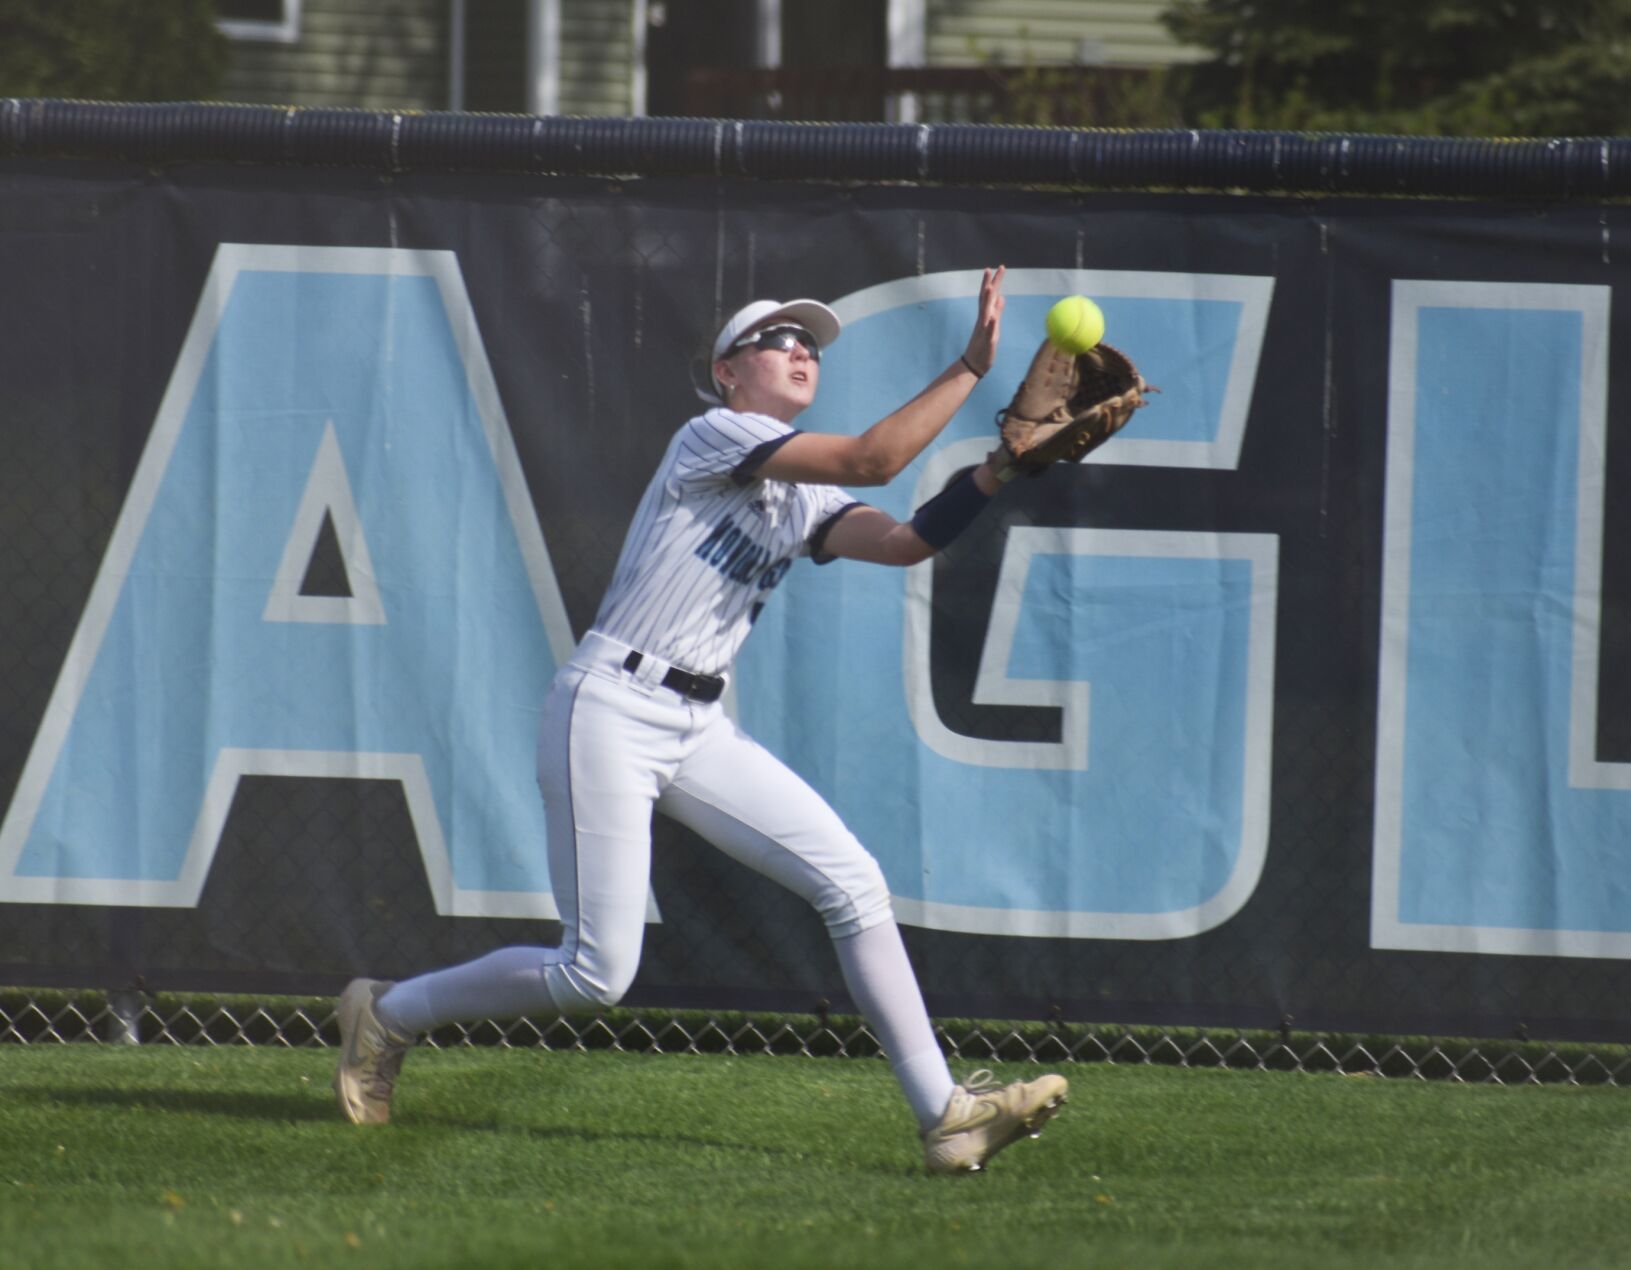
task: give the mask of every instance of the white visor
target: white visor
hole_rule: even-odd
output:
[[[725,394],[722,387],[712,375],[712,366],[726,355],[737,340],[752,330],[779,321],[795,324],[809,330],[821,348],[825,349],[837,339],[841,330],[841,323],[836,314],[824,304],[809,298],[785,302],[766,300],[754,301],[736,312],[721,328],[712,346],[709,367],[709,379],[713,389],[712,394],[700,386],[696,389],[698,397],[711,404],[723,404]]]

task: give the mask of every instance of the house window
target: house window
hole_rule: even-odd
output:
[[[760,64],[759,34],[761,11],[759,0],[662,0],[647,5],[645,59],[647,80],[646,109],[650,115],[729,115],[733,117],[753,117],[753,113],[736,82],[736,77]]]
[[[301,0],[215,0],[218,27],[228,38],[237,40],[294,43],[299,40]]]

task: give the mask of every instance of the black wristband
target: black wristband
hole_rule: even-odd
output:
[[[972,468],[967,470],[941,492],[917,509],[910,523],[920,538],[937,550],[944,548],[972,523],[991,499],[976,485]]]
[[[960,360],[965,367],[979,379],[983,379],[984,373],[975,368],[973,364],[967,359],[966,354],[960,354]]]

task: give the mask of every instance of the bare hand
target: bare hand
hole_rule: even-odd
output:
[[[990,371],[994,362],[1000,338],[1001,318],[1006,299],[1000,292],[1006,266],[999,265],[996,269],[986,268],[983,274],[976,322],[963,355],[964,359],[982,376]]]

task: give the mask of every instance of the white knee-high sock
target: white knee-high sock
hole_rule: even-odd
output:
[[[896,923],[892,919],[852,935],[832,940],[849,993],[875,1032],[922,1128],[929,1128],[940,1120],[955,1086],[937,1040]]]
[[[396,1034],[410,1037],[448,1023],[514,1018],[530,1014],[559,1014],[545,978],[546,959],[559,954],[553,948],[514,946],[503,948],[465,964],[400,981],[380,997],[375,1007],[380,1020]]]

